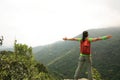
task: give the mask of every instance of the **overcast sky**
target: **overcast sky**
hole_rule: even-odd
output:
[[[0,0],[0,36],[3,35],[5,39],[4,41],[4,45],[2,46],[9,46],[13,45],[14,39],[17,39],[19,43],[24,43],[30,46],[38,46],[43,45],[50,44],[56,41],[62,40],[62,38],[66,36],[69,37],[73,37],[79,34],[83,31],[89,29],[99,28],[106,27],[116,26],[120,26],[120,4],[119,6],[120,0]]]

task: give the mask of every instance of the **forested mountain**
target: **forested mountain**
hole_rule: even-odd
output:
[[[115,28],[114,27],[112,28],[108,28],[96,29],[88,30],[89,34],[89,37],[97,37],[107,35],[112,35],[113,37],[111,39],[107,40],[100,41],[92,43],[92,53],[93,67],[97,69],[105,80],[119,80],[120,78],[120,63],[119,65],[120,57],[120,29],[119,27]],[[57,42],[49,45],[37,47],[37,49],[35,48],[33,49],[38,51],[35,52],[35,55],[36,59],[44,64],[51,70],[57,73],[58,73],[65,78],[73,78],[74,72],[77,66],[77,63],[79,55],[79,42],[73,41],[59,41]],[[81,33],[80,35],[74,37],[81,37]]]

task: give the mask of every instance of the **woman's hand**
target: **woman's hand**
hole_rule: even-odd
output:
[[[67,37],[66,37],[64,38],[63,39],[63,40],[67,40]]]
[[[112,35],[108,35],[107,37],[108,39],[112,37]]]

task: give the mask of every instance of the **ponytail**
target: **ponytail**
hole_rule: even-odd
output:
[[[82,35],[82,41],[84,42],[86,38],[87,36],[88,38],[88,32],[86,31],[84,31]]]

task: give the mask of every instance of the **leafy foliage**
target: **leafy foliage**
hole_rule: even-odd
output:
[[[100,73],[99,73],[97,69],[93,68],[92,67],[93,74],[93,78],[97,80],[103,80]]]
[[[35,60],[32,54],[32,47],[28,47],[27,45],[23,44],[16,44],[16,43],[15,41],[14,48],[14,52],[8,51],[1,51],[0,54],[0,80],[59,80],[59,78],[55,77],[56,76],[50,74],[47,69],[43,64],[39,63],[36,61]]]

